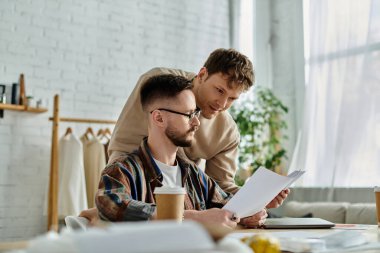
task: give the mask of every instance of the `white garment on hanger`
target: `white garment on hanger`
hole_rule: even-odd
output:
[[[80,138],[83,145],[83,151],[85,174],[86,186],[88,206],[90,208],[95,207],[95,195],[98,189],[98,187],[102,170],[105,168],[106,164],[105,152],[104,145],[100,142],[98,138],[94,137],[95,138],[89,139],[85,134]]]
[[[176,161],[177,165],[171,166],[163,163],[153,158],[157,165],[161,171],[163,176],[163,180],[162,184],[165,186],[168,186],[173,187],[178,186],[182,187],[182,181],[181,170],[177,162]]]
[[[59,217],[63,217],[71,215],[78,215],[83,210],[88,208],[85,182],[85,178],[83,158],[83,149],[82,144],[78,138],[73,134],[69,134],[69,135],[62,137],[59,142],[59,184],[58,209]]]

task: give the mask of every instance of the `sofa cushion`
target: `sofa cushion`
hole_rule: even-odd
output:
[[[346,219],[346,211],[349,203],[345,202],[304,202],[290,201],[284,205],[284,215],[288,217],[300,217],[304,216],[309,213],[311,213],[313,217],[321,218],[329,221],[335,223],[344,223]]]
[[[346,223],[349,224],[377,224],[376,213],[376,204],[372,203],[355,203],[357,204],[352,204],[348,206],[346,214]]]

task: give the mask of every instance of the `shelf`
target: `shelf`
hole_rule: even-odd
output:
[[[0,104],[0,109],[6,110],[10,110],[21,111],[25,110],[25,106],[20,105],[8,104]]]
[[[29,107],[25,107],[25,110],[23,111],[34,113],[40,113],[47,112],[48,110],[47,108],[43,108]]]
[[[21,105],[7,104],[0,104],[0,110],[9,110],[20,111],[24,111],[34,113],[40,113],[47,112],[48,110],[47,108],[43,108],[29,107]]]

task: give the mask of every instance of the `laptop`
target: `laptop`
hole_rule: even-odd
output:
[[[303,229],[313,229],[326,228],[330,228],[335,226],[335,224],[326,220],[319,218],[267,218],[263,226],[264,228],[269,229],[298,229],[296,228]]]

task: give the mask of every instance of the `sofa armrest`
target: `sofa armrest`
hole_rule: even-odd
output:
[[[372,203],[356,203],[348,206],[346,214],[346,218],[345,223],[350,224],[377,224],[376,213],[376,204]]]

